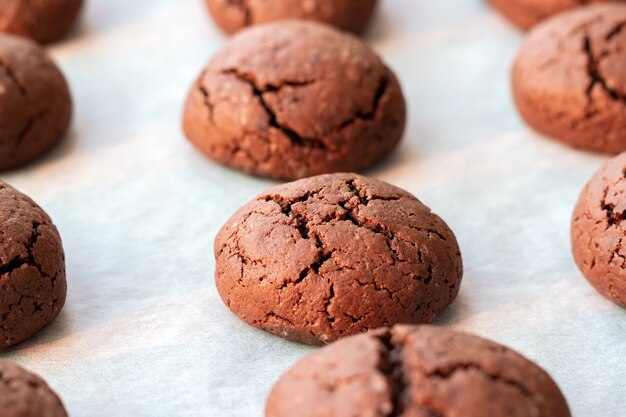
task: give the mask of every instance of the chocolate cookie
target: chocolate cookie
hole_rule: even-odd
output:
[[[219,162],[254,174],[283,179],[295,179],[329,172],[362,170],[391,152],[401,139],[405,123],[405,102],[396,77],[370,49],[356,37],[317,23],[290,21],[257,26],[242,32],[232,39],[226,47],[214,57],[196,82],[189,96],[184,115],[184,129],[187,136],[202,152]]]
[[[225,304],[245,322],[288,339],[311,344],[327,343],[345,336],[396,323],[428,323],[457,297],[462,277],[462,260],[455,237],[444,221],[409,193],[381,181],[352,174],[333,174],[314,177],[271,188],[238,211],[219,232],[215,241],[216,275],[217,288]]]
[[[64,304],[66,296],[66,284],[64,254],[59,233],[49,217],[41,208],[28,197],[6,184],[0,181],[0,350],[23,341],[41,329],[57,317]]]
[[[216,23],[226,32],[230,34],[234,33],[245,27],[257,24],[288,19],[302,19],[316,21],[329,24],[341,29],[353,32],[358,34],[363,32],[370,21],[378,0],[275,0],[271,1],[263,0],[205,0],[207,6]]]
[[[68,417],[65,409],[60,399],[50,388],[44,380],[9,361],[4,360],[0,360],[0,417]]]
[[[83,0],[1,0],[0,5],[0,32],[7,32],[30,38],[40,43],[48,43],[58,40],[66,35],[73,26],[81,8]]]
[[[497,10],[514,24],[523,29],[529,29],[540,22],[558,13],[584,5],[592,3],[611,2],[609,1],[620,2],[624,2],[624,0],[486,0],[490,5]]]
[[[545,371],[519,354],[499,344],[471,335],[428,326],[396,326],[390,329],[380,329],[367,334],[350,337],[328,346],[305,357],[280,378],[273,388],[266,405],[266,417],[324,417],[328,416],[341,417],[363,416],[376,417],[399,416],[429,417],[452,416],[477,417],[570,417],[568,406],[558,387]]]
[[[607,153],[617,153],[626,150],[626,31],[623,23],[626,19],[626,4],[608,3],[587,6],[561,14],[538,26],[529,34],[516,59],[512,75],[513,94],[520,114],[529,125],[538,131],[575,147]]]
[[[31,41],[11,35],[0,34],[0,109],[0,170],[11,169],[23,165],[39,156],[61,141],[65,135],[70,122],[72,107],[71,98],[66,81],[56,65],[48,58],[43,49]]]
[[[608,161],[585,187],[581,194],[574,212],[571,231],[572,245],[574,257],[582,273],[595,288],[606,297],[626,308],[626,152]]]

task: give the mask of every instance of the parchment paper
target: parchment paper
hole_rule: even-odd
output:
[[[231,213],[273,183],[239,174],[206,160],[184,140],[180,126],[182,107],[189,87],[207,60],[226,40],[207,16],[200,0],[89,0],[81,26],[69,40],[50,48],[71,82],[76,108],[72,132],[65,143],[42,161],[2,178],[32,196],[48,211],[60,229],[66,248],[69,297],[61,317],[33,339],[2,354],[43,375],[63,398],[72,417],[262,416],[266,394],[279,375],[310,350],[245,326],[224,307],[214,287],[212,245],[215,234]],[[546,368],[560,384],[576,417],[626,417],[626,311],[601,298],[580,275],[570,256],[569,221],[578,192],[605,158],[569,149],[529,131],[518,118],[511,101],[508,76],[511,62],[523,36],[477,0],[384,0],[367,39],[399,75],[410,107],[408,128],[402,147],[390,158],[367,173],[412,191],[446,220],[459,238],[466,269],[460,297],[435,323],[483,335],[513,347]]]

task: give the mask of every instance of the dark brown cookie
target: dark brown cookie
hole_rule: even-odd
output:
[[[72,110],[71,98],[67,84],[62,74],[53,62],[48,58],[43,49],[31,41],[11,35],[0,34],[0,108],[0,170],[16,168],[29,162],[44,153],[63,139],[68,129]]]
[[[57,317],[64,304],[66,296],[66,286],[64,254],[59,233],[49,217],[41,208],[28,197],[6,184],[0,181],[0,350],[23,341],[41,329]]]
[[[608,161],[591,180],[582,191],[573,215],[571,232],[573,255],[582,273],[595,288],[606,297],[626,308],[626,152]]]
[[[60,399],[50,388],[44,380],[13,363],[5,360],[0,360],[0,417],[67,417],[67,413]]]
[[[486,0],[490,5],[497,10],[514,24],[523,29],[529,29],[544,20],[558,13],[584,5],[592,3],[598,3],[614,1],[615,2],[622,2],[625,0]]]
[[[430,321],[454,300],[459,290],[462,276],[462,261],[456,239],[444,221],[409,193],[381,181],[352,174],[327,174],[273,187],[239,210],[220,231],[215,241],[216,275],[217,288],[226,305],[245,322],[291,340],[312,344],[326,343],[345,336],[396,323],[422,323]]]
[[[73,26],[81,8],[83,0],[1,0],[0,5],[0,32],[6,32],[30,38],[39,43],[47,43],[59,40],[67,34]]]
[[[271,1],[263,0],[205,0],[207,6],[216,23],[227,33],[232,34],[247,26],[280,20],[291,19],[302,19],[326,23],[341,29],[360,34],[366,29],[372,17],[378,0],[275,0]]]
[[[427,417],[453,416],[474,417],[571,417],[567,403],[556,384],[544,370],[521,355],[499,344],[471,335],[429,326],[396,326],[391,329],[380,329],[367,334],[350,337],[328,346],[305,357],[280,378],[273,388],[266,405],[266,417],[350,417],[357,416],[380,417],[396,416]]]
[[[190,92],[184,115],[184,129],[187,136],[202,152],[219,162],[254,174],[283,179],[296,179],[324,173],[343,171],[358,171],[371,165],[392,151],[401,139],[405,123],[405,102],[397,79],[368,46],[355,37],[317,23],[289,21],[258,26],[239,33],[213,58]]]
[[[528,36],[517,57],[512,74],[512,83],[516,104],[521,115],[528,124],[538,131],[575,147],[607,153],[617,153],[626,150],[626,31],[623,23],[626,19],[626,4],[615,3],[590,5],[564,13],[536,27]]]

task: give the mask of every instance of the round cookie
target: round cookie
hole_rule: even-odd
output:
[[[521,355],[504,346],[472,335],[429,326],[397,326],[343,339],[308,355],[285,373],[273,387],[266,405],[265,417],[286,417],[296,415],[300,417],[342,417],[363,416],[376,417],[399,416],[431,417],[448,416],[479,417],[571,417],[567,403],[556,384],[544,370]]]
[[[623,23],[626,19],[626,4],[608,3],[587,6],[563,13],[541,24],[531,31],[518,54],[512,73],[512,84],[516,105],[523,119],[537,131],[577,148],[613,154],[626,150],[626,31]]]
[[[296,179],[324,173],[343,171],[358,171],[371,165],[391,152],[401,139],[405,123],[405,102],[397,79],[369,47],[354,36],[317,23],[291,21],[256,26],[237,34],[211,61],[190,91],[184,115],[184,131],[193,144],[205,154],[218,162],[253,174],[281,179]]]
[[[0,360],[0,417],[67,417],[68,415],[60,399],[50,388],[43,379],[7,360]]]
[[[216,282],[218,291],[226,305],[244,322],[291,340],[311,344],[327,343],[348,335],[399,323],[422,323],[430,321],[456,298],[462,278],[462,260],[455,237],[444,221],[409,193],[379,180],[343,173],[317,176],[271,188],[238,211],[219,232],[215,240]]]
[[[590,181],[581,193],[573,215],[571,234],[573,254],[576,262],[582,273],[593,286],[603,295],[621,306],[626,308],[626,152],[606,162]]]
[[[365,31],[372,17],[378,0],[275,0],[271,1],[263,0],[205,0],[208,9],[217,24],[227,33],[232,34],[247,26],[287,19],[301,19],[321,22],[332,25],[340,29],[349,31],[359,34]]]
[[[40,156],[62,140],[68,130],[72,109],[71,99],[68,86],[62,74],[53,62],[48,58],[43,49],[31,41],[12,35],[0,34],[0,108],[0,170],[7,170],[21,166]]]
[[[28,197],[6,184],[0,181],[0,350],[22,342],[44,327],[57,317],[65,302],[66,293],[65,262],[61,239],[56,228],[47,214]]]
[[[584,5],[592,3],[597,3],[613,1],[624,2],[624,0],[487,0],[488,3],[508,19],[514,24],[522,29],[529,29],[544,20],[558,13]]]
[[[73,26],[81,8],[83,0],[1,0],[0,5],[0,32],[6,32],[30,38],[39,43],[49,43],[60,39],[66,35]]]

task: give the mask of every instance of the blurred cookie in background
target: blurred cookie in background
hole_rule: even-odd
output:
[[[72,101],[68,85],[63,75],[55,64],[47,55],[44,49],[32,41],[18,36],[0,33],[0,107],[0,171],[17,168],[39,157],[63,140],[68,130],[72,111]]]
[[[73,28],[84,0],[1,0],[0,5],[0,32],[6,32],[30,38],[39,43],[44,44],[60,40]]]
[[[245,27],[258,24],[287,19],[300,19],[316,21],[332,25],[340,29],[350,31],[357,34],[364,32],[373,16],[378,0],[241,0],[206,0],[207,8],[218,26],[228,34],[232,34]]]
[[[626,19],[626,3],[606,3],[586,6],[562,13],[536,26],[527,36],[516,58],[512,72],[512,88],[517,109],[526,123],[538,132],[576,148],[611,154],[616,154],[626,150],[626,32],[624,23]]]
[[[515,25],[522,29],[526,30],[531,28],[540,22],[560,12],[592,3],[610,2],[611,0],[510,0],[486,0],[490,5],[504,16]],[[612,0],[622,2],[626,3],[624,0]]]
[[[43,379],[12,362],[5,360],[0,360],[0,417],[67,417],[68,415],[58,395],[54,392],[51,389]]]

